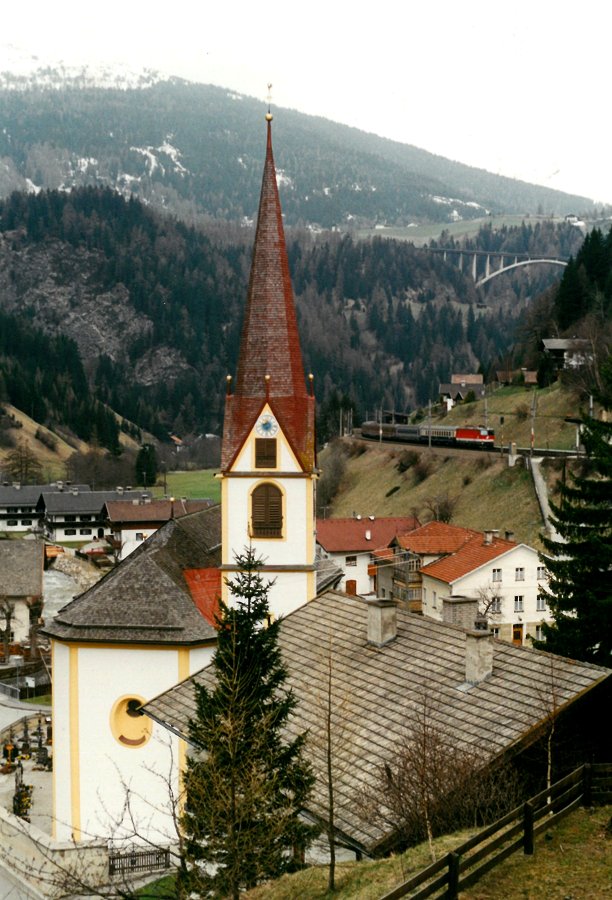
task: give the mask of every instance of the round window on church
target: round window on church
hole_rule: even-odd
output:
[[[150,738],[152,729],[152,721],[140,711],[140,706],[146,702],[144,698],[137,695],[125,695],[117,700],[113,705],[110,716],[110,726],[114,737],[122,745],[129,748],[138,748],[144,746]]]

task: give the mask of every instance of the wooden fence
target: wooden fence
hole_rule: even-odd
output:
[[[595,764],[582,766],[498,820],[427,868],[382,897],[381,900],[396,900],[409,896],[411,900],[422,900],[433,897],[457,900],[459,892],[472,886],[487,872],[508,856],[522,848],[525,854],[533,855],[535,837],[549,828],[580,805],[587,806],[612,802],[612,764]]]

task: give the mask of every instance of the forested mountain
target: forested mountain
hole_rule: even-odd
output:
[[[83,188],[70,192],[16,193],[0,204],[0,310],[53,339],[68,338],[66,360],[74,359],[73,340],[93,394],[120,414],[163,439],[170,433],[220,432],[225,374],[234,371],[250,263],[252,229],[211,228],[206,233],[157,213],[134,199],[126,201],[111,189]],[[325,416],[341,402],[353,405],[358,418],[382,404],[404,410],[437,395],[438,382],[448,380],[451,371],[485,369],[510,347],[527,301],[549,285],[558,273],[522,270],[488,293],[487,303],[478,302],[473,281],[437,254],[429,254],[406,243],[377,238],[365,242],[337,234],[319,236],[291,230],[287,238],[306,367],[313,372],[325,435]],[[546,247],[548,252],[576,252],[583,238],[574,227],[545,222],[504,231],[504,246],[509,250]],[[10,400],[17,396],[9,375],[28,358],[53,358],[42,338],[33,353],[15,328],[13,340],[3,341],[0,362]],[[74,360],[74,376],[66,374],[75,397],[87,401],[83,378]],[[61,403],[49,400],[45,415],[51,423],[69,415]],[[484,228],[474,243],[484,248],[497,238]],[[32,368],[21,379],[32,383]]]
[[[223,89],[179,80],[147,81],[140,88],[96,88],[84,78],[68,81],[47,70],[34,79],[20,79],[4,73],[0,87],[0,197],[14,190],[65,189],[77,186],[110,186],[125,196],[132,195],[192,223],[203,217],[236,221],[253,220],[258,204],[264,136],[261,102]],[[345,230],[361,225],[443,222],[458,216],[471,219],[490,212],[561,214],[594,209],[590,200],[490,174],[405,145],[323,119],[280,109],[275,116],[275,152],[283,209],[287,223]]]

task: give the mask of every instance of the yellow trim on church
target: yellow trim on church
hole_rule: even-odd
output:
[[[81,841],[80,762],[79,729],[79,708],[78,655],[79,647],[75,645],[69,645],[69,708],[70,722],[69,726],[70,740],[70,774],[71,796],[71,816],[72,836],[74,841]]]

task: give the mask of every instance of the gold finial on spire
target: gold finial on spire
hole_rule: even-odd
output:
[[[267,122],[271,122],[273,120],[273,116],[270,109],[272,99],[271,94],[272,84],[268,83],[267,87],[268,87],[267,101],[268,105],[268,109],[265,118]]]

